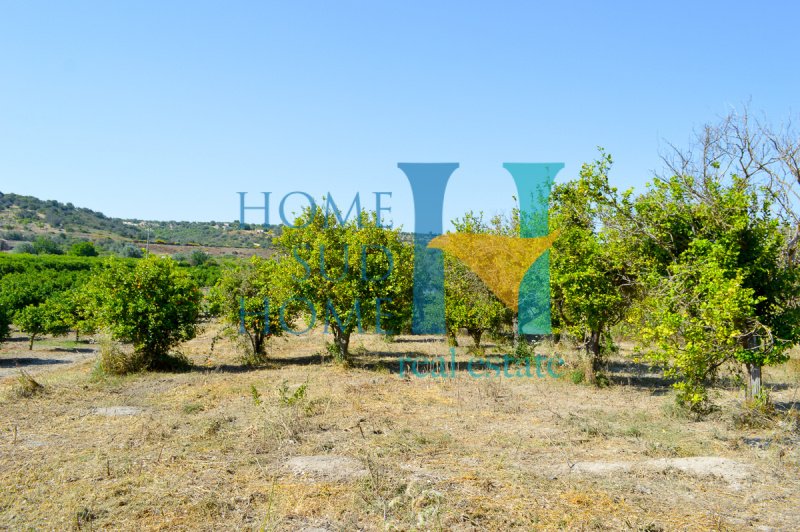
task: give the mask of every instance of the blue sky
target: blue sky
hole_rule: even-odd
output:
[[[111,216],[179,220],[232,220],[238,217],[238,191],[273,193],[273,214],[282,195],[298,189],[319,197],[330,191],[340,206],[358,192],[392,191],[393,222],[412,228],[411,190],[397,162],[460,162],[447,190],[445,219],[471,209],[492,213],[511,210],[515,188],[502,162],[565,162],[557,180],[569,179],[603,146],[616,158],[612,178],[618,187],[641,187],[660,166],[659,153],[668,141],[685,146],[694,129],[745,102],[775,123],[797,115],[800,86],[798,19],[800,9],[792,2],[739,5],[729,2],[429,2],[414,1],[178,2],[49,2],[0,0],[0,191],[28,194],[89,207]]]

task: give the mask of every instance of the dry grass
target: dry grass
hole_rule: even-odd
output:
[[[0,527],[47,529],[213,530],[228,529],[293,530],[311,527],[333,530],[496,530],[519,529],[733,530],[755,525],[789,530],[800,528],[800,459],[798,426],[790,415],[777,415],[764,425],[744,427],[734,421],[740,394],[733,390],[718,390],[715,399],[724,409],[702,420],[688,419],[671,408],[673,397],[667,386],[645,368],[629,365],[616,369],[617,384],[601,390],[571,383],[567,369],[564,378],[471,378],[463,367],[448,379],[400,377],[396,368],[399,356],[446,356],[448,348],[442,339],[404,336],[391,343],[373,336],[354,337],[355,360],[347,370],[323,360],[324,340],[320,334],[275,340],[270,347],[271,362],[264,368],[243,368],[233,347],[223,341],[210,351],[214,327],[181,349],[196,365],[192,372],[93,377],[93,360],[34,374],[48,392],[21,399],[15,392],[16,376],[0,380]],[[689,456],[723,456],[753,467],[758,474],[738,489],[719,478],[699,477],[678,471],[621,473],[590,476],[568,472],[576,462],[628,462]],[[319,455],[349,457],[363,466],[363,474],[341,479],[294,475],[284,466],[289,458]],[[784,410],[795,400],[799,370],[792,364],[767,372],[767,382],[778,385],[772,399]],[[131,406],[142,409],[138,415],[110,417],[93,414],[93,407]],[[0,357],[9,358],[15,346],[7,344]],[[543,352],[558,352],[563,346],[541,346]],[[459,361],[465,361],[466,347],[459,347]]]
[[[28,398],[44,392],[44,386],[31,377],[26,371],[20,370],[20,373],[15,382],[13,389],[14,394],[19,398]]]

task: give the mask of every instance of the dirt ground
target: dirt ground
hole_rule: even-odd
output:
[[[237,530],[648,530],[800,530],[800,427],[791,409],[799,404],[800,360],[765,371],[778,412],[773,417],[744,415],[739,389],[715,389],[713,396],[720,409],[698,421],[675,408],[672,390],[653,369],[621,356],[612,361],[614,383],[603,390],[571,382],[569,366],[542,364],[538,376],[535,366],[511,368],[508,375],[489,376],[474,367],[470,376],[467,349],[457,348],[457,368],[444,377],[398,369],[400,357],[449,357],[447,345],[439,338],[353,336],[353,365],[347,369],[330,363],[321,333],[272,340],[270,365],[255,370],[241,365],[235,348],[227,341],[211,343],[217,328],[211,324],[203,334],[180,349],[194,364],[192,371],[109,377],[95,372],[95,345],[56,340],[37,342],[32,353],[20,336],[0,347],[0,527],[12,529]],[[24,395],[18,378],[21,367],[43,387]],[[566,346],[542,346],[540,352],[574,361]]]

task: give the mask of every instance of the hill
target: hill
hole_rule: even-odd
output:
[[[62,239],[66,243],[83,240],[90,240],[98,244],[107,246],[116,243],[134,242],[141,243],[149,242],[162,245],[240,248],[268,248],[274,234],[280,231],[278,226],[267,228],[250,224],[240,229],[238,221],[224,222],[148,221],[136,219],[113,218],[87,208],[76,207],[71,203],[62,203],[55,200],[42,200],[35,197],[0,192],[0,239],[15,243],[34,240],[37,236],[46,235]]]

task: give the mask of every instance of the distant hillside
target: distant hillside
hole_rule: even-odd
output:
[[[249,225],[240,230],[238,222],[203,222],[147,221],[132,219],[111,218],[91,209],[76,207],[71,203],[64,204],[54,200],[41,200],[34,197],[0,192],[0,239],[11,241],[30,241],[41,235],[57,236],[67,241],[88,239],[100,243],[121,242],[144,242],[149,239],[153,243],[181,245],[193,245],[213,247],[249,248],[270,246],[272,235],[280,231],[277,226],[266,229],[256,225]]]

